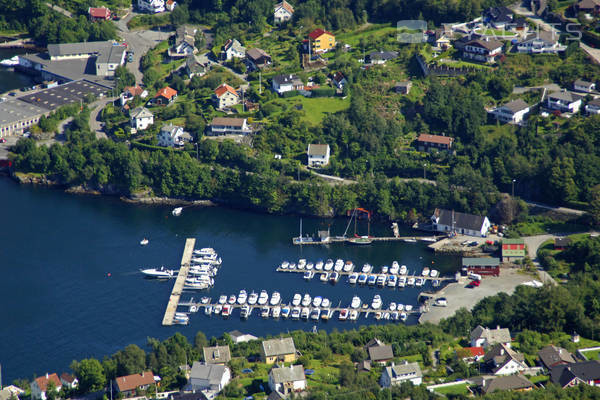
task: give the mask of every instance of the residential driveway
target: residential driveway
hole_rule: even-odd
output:
[[[592,59],[595,63],[600,64],[600,49],[596,49],[591,47],[587,45],[582,42],[579,42],[580,48],[586,52]]]
[[[95,107],[91,110],[89,122],[90,128],[95,134],[97,139],[107,139],[107,136],[103,130],[102,124],[99,118],[99,114],[104,107],[109,103],[113,102],[119,97],[113,97],[109,98],[103,99],[101,101],[97,101],[90,106],[90,108]]]
[[[540,85],[542,86],[522,87],[514,87],[512,94],[520,94],[525,93],[532,90],[543,89],[543,88],[547,89],[547,91],[551,92],[560,91],[561,87],[557,84],[551,83],[552,84]]]
[[[578,210],[570,208],[562,207],[557,207],[540,203],[528,201],[526,201],[527,205],[546,209],[554,211],[560,213],[565,214],[569,214],[579,216],[586,214],[586,212],[582,210]]]
[[[547,234],[545,235],[540,235],[524,237],[523,238],[527,247],[529,259],[530,257],[533,261],[537,259],[537,251],[541,244],[548,240],[553,239],[558,236],[551,234]]]

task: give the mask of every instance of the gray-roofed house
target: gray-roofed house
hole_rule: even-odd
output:
[[[296,392],[294,393],[300,392],[306,389],[306,378],[304,373],[304,369],[302,365],[292,365],[288,367],[282,366],[274,366],[269,372],[269,378],[268,383],[271,390],[279,392],[285,396],[291,393]]]
[[[563,365],[559,365],[551,369],[550,374],[550,381],[564,388],[578,385],[579,384],[586,384],[594,386],[600,385],[600,362],[596,360],[588,361]]]
[[[600,98],[596,98],[588,102],[585,107],[585,110],[588,115],[591,115],[600,114]]]
[[[580,12],[593,15],[598,15],[600,12],[600,0],[581,0],[575,4],[575,9],[576,7],[577,12]]]
[[[409,94],[410,90],[412,87],[412,82],[410,81],[400,81],[395,84],[394,89],[395,92],[404,95]]]
[[[573,84],[573,87],[575,91],[590,93],[596,90],[596,86],[595,82],[587,81],[581,79],[577,79]]]
[[[301,90],[305,87],[302,81],[297,75],[291,74],[280,74],[282,75],[277,75],[272,78],[272,89],[280,95],[286,92],[294,90]]]
[[[101,76],[114,76],[116,68],[124,64],[125,60],[127,47],[119,45],[114,45],[107,48],[102,51],[97,55],[95,63],[96,71],[96,75]]]
[[[13,399],[13,395],[15,400],[19,400],[19,399],[18,395],[14,394],[14,393],[7,389],[1,389],[0,392],[0,400],[9,400]]]
[[[517,99],[509,102],[501,106],[496,108],[490,112],[496,119],[504,123],[518,124],[522,123],[525,117],[530,110],[530,106],[522,99]]]
[[[573,356],[570,352],[563,348],[552,345],[550,345],[543,348],[538,352],[538,356],[543,366],[549,370],[559,365],[575,363],[576,361]]]
[[[250,334],[246,334],[241,332],[238,330],[235,330],[228,332],[229,337],[230,336],[232,340],[235,344],[247,342],[258,339],[257,337]]]
[[[197,29],[191,26],[187,25],[181,25],[176,31],[175,39],[173,44],[168,51],[168,55],[173,58],[186,57],[194,54],[198,51],[195,47],[195,36],[197,32]]]
[[[270,55],[263,50],[259,48],[253,48],[246,51],[246,60],[249,64],[251,69],[256,70],[264,68],[268,66],[272,63],[272,59]]]
[[[322,167],[328,165],[330,157],[330,146],[327,144],[309,144],[307,149],[308,163],[308,167]]]
[[[297,354],[293,339],[290,336],[285,338],[279,338],[263,341],[261,348],[261,357],[263,361],[268,364],[279,362],[292,362],[296,360]]]
[[[274,7],[274,23],[279,24],[288,21],[292,18],[294,13],[294,9],[291,4],[284,0],[283,2],[277,3]]]
[[[190,383],[192,390],[199,391],[209,390],[215,392],[221,391],[229,382],[231,378],[231,374],[229,368],[223,365],[215,364],[206,364],[195,361],[193,364],[190,376]]]
[[[183,146],[186,142],[190,142],[192,138],[190,134],[184,131],[183,127],[171,124],[169,124],[161,127],[161,128],[157,136],[158,140],[158,145],[165,147],[179,147]]]
[[[503,6],[498,7],[491,7],[484,11],[483,15],[484,19],[484,22],[489,23],[493,28],[498,29],[505,29],[513,22],[514,12],[508,8]]]
[[[372,52],[367,55],[367,60],[365,60],[367,64],[385,64],[387,61],[395,59],[398,57],[398,52],[394,51],[385,51],[379,50],[381,51],[376,51]]]
[[[81,59],[86,59],[95,57],[95,74],[99,76],[113,76],[115,69],[119,66],[124,64],[127,49],[126,46],[118,45],[111,41],[98,41],[94,42],[69,43],[61,44],[48,44],[48,54],[51,61],[59,61]]]
[[[198,76],[203,76],[209,70],[211,66],[211,62],[206,54],[202,55],[197,55],[193,54],[186,57],[186,64],[185,69],[186,73],[190,79],[197,75]]]
[[[485,216],[481,216],[457,212],[450,210],[440,209],[436,208],[431,218],[433,229],[439,232],[456,232],[457,234],[461,234],[480,237],[485,237],[491,225],[489,219]]]
[[[387,362],[392,360],[394,356],[393,349],[391,345],[387,345],[377,339],[373,339],[365,345],[365,349],[369,357],[370,363],[379,363],[384,364]]]
[[[528,35],[516,45],[517,52],[522,53],[536,54],[545,53],[557,53],[565,50],[566,46],[560,44],[558,40],[559,36],[555,33],[552,32],[539,30]]]
[[[144,107],[138,107],[131,111],[130,112],[130,117],[131,127],[137,130],[145,130],[149,126],[153,124],[153,115],[151,111]]]
[[[228,39],[223,46],[220,54],[221,60],[228,61],[234,58],[245,58],[246,48],[236,39]]]
[[[392,386],[399,385],[405,382],[411,382],[415,385],[420,385],[422,382],[422,372],[417,362],[407,363],[389,366],[384,369],[380,381],[380,385],[385,388]]]
[[[485,355],[483,359],[483,362],[488,365],[494,374],[495,375],[511,375],[525,370],[527,366],[525,363],[523,354],[516,352],[502,342],[493,346]]]
[[[488,63],[494,63],[502,54],[502,49],[503,45],[500,41],[488,39],[476,39],[468,42],[464,47],[462,55],[464,59]]]
[[[492,379],[486,379],[483,381],[482,392],[485,394],[491,393],[497,390],[508,391],[519,391],[519,392],[532,390],[535,387],[534,384],[524,377],[520,375],[511,375],[509,376],[503,376]]]
[[[247,124],[247,119],[243,118],[234,118],[220,117],[216,117],[212,120],[208,134],[214,136],[231,134],[244,135],[252,133],[252,128]]]
[[[551,110],[556,110],[562,112],[577,113],[581,106],[583,97],[567,91],[559,91],[550,94],[547,98],[546,106]]]
[[[471,331],[470,335],[471,347],[484,347],[486,348],[498,344],[503,344],[510,348],[511,341],[512,341],[509,329],[507,328],[500,328],[498,325],[496,329],[490,329],[486,327],[485,328],[479,325]]]
[[[224,365],[231,360],[231,356],[229,346],[216,346],[212,347],[203,347],[203,354],[205,363],[212,364],[220,364]]]

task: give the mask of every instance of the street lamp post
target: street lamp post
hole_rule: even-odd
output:
[[[512,197],[514,197],[514,185],[516,181],[515,179],[512,179]]]
[[[426,165],[428,164],[424,163],[423,166],[423,179],[426,179]]]

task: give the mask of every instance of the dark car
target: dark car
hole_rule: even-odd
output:
[[[479,243],[476,241],[472,241],[468,243],[468,246],[473,247],[478,246]]]
[[[0,138],[0,143],[6,143],[6,139],[4,138]]]

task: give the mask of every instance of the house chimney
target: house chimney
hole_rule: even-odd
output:
[[[500,355],[504,355],[505,351],[504,348],[501,348],[500,353]]]
[[[47,372],[45,375],[46,379],[49,379],[49,375]]]

